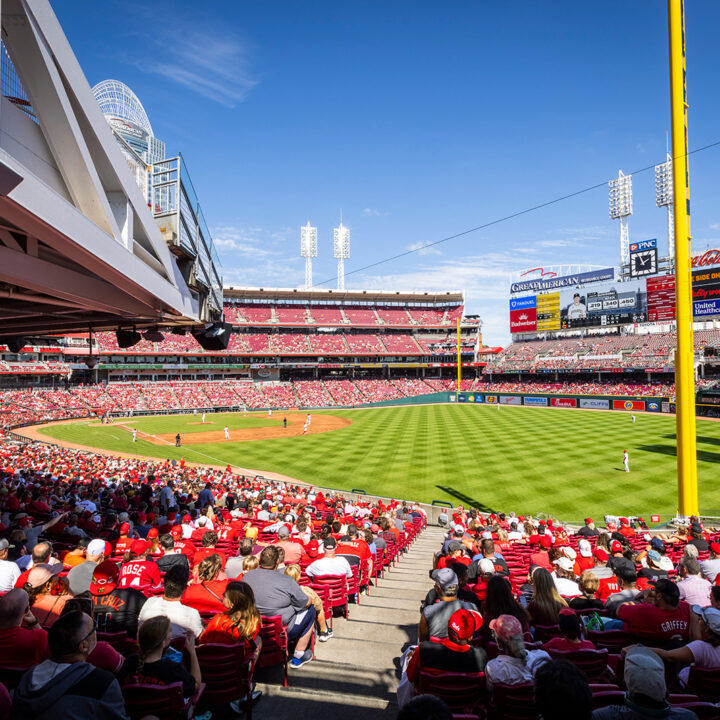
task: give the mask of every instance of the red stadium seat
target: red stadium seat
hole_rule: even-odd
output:
[[[186,702],[183,693],[183,684],[179,682],[168,685],[142,684],[126,684],[121,687],[126,710],[132,720],[138,720],[148,715],[156,716],[160,720],[190,720],[193,716],[195,709],[206,685],[201,684],[197,692]]]
[[[448,705],[453,712],[464,711],[473,711],[484,703],[486,695],[484,673],[470,673],[442,672],[431,670],[421,670],[417,689],[420,694],[430,694],[440,698]]]

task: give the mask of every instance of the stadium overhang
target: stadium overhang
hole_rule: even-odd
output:
[[[89,85],[47,0],[2,0],[0,15],[3,53],[0,106],[0,338],[24,334],[140,326],[191,324],[208,320],[202,294],[189,287],[187,274],[173,257],[96,102]]]
[[[389,304],[395,303],[440,304],[462,304],[464,300],[463,294],[459,292],[446,292],[442,293],[428,292],[396,291],[347,291],[315,289],[248,288],[232,287],[224,287],[224,297],[229,300],[280,302],[291,302],[298,301],[324,303],[362,303]]]

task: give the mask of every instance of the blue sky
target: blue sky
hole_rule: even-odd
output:
[[[135,90],[170,154],[182,151],[222,257],[227,284],[273,287],[301,286],[304,266],[299,254],[299,227],[309,220],[319,228],[319,256],[314,264],[314,280],[335,288],[331,238],[341,210],[353,236],[347,271],[617,176],[664,160],[669,117],[666,3],[659,0],[585,2],[520,0],[512,2],[246,2],[132,2],[64,0],[53,6],[91,85],[109,77],[121,80]],[[351,289],[465,290],[467,311],[483,316],[486,343],[508,343],[507,298],[510,272],[537,266],[571,262],[610,265],[618,261],[618,227],[608,217],[606,187],[346,278]],[[690,148],[719,141],[717,71],[720,66],[720,2],[693,0],[686,8]],[[690,160],[694,248],[720,247],[720,147],[694,155]],[[655,207],[653,173],[634,176],[634,215],[630,219],[630,239],[666,238],[664,211]]]

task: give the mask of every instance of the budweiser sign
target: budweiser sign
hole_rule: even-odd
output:
[[[710,266],[720,264],[720,250],[716,249],[710,249],[702,254],[693,256],[691,260],[692,268]]]

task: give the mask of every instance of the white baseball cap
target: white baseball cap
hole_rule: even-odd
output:
[[[592,557],[592,548],[588,540],[583,539],[579,541],[578,546],[579,552],[582,557]]]
[[[94,556],[104,554],[105,550],[105,541],[100,539],[94,539],[88,544],[86,552],[87,555]]]

